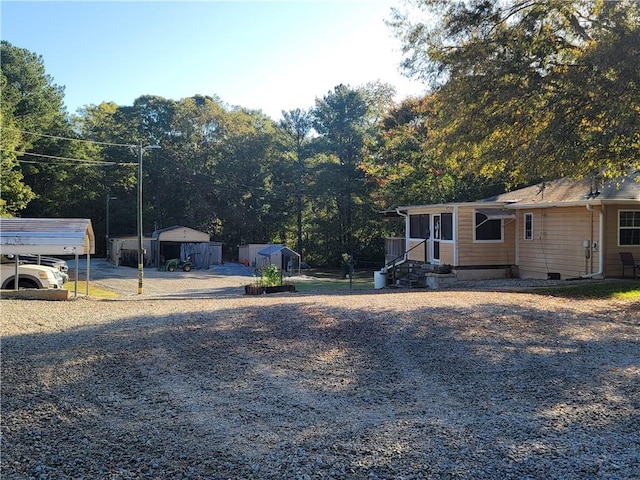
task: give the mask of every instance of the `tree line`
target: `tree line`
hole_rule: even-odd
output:
[[[309,107],[285,111],[277,121],[259,111],[229,106],[215,96],[196,95],[178,100],[142,94],[129,107],[109,102],[87,106],[71,116],[64,109],[64,91],[46,72],[44,58],[3,40],[1,53],[2,123],[2,154],[0,216],[92,218],[99,251],[104,251],[107,203],[110,210],[110,235],[135,234],[137,206],[137,165],[140,146],[157,145],[162,148],[143,150],[143,226],[145,233],[177,224],[205,231],[226,244],[225,253],[232,259],[240,243],[283,243],[297,250],[309,264],[340,264],[345,253],[361,261],[381,262],[384,236],[402,232],[398,224],[382,222],[381,211],[402,205],[475,200],[512,188],[566,175],[617,175],[640,167],[640,8],[635,1],[563,0],[469,1],[413,0],[394,10],[388,23],[404,46],[403,67],[408,74],[424,80],[428,94],[394,103],[394,87],[377,82],[361,86],[338,85]]]

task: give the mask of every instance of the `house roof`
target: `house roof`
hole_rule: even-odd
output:
[[[90,219],[70,218],[0,218],[0,245],[3,254],[47,254],[52,255],[91,254],[95,253],[95,238]]]
[[[585,177],[581,179],[576,179],[568,177],[527,187],[498,195],[482,200],[483,202],[506,203],[511,208],[516,208],[520,205],[537,205],[542,207],[546,205],[562,203],[578,203],[610,201],[640,201],[640,171],[625,176],[612,179],[597,180],[592,177]]]
[[[410,210],[414,212],[422,210],[429,211],[436,209],[444,210],[459,206],[473,207],[478,209],[495,208],[503,209],[536,208],[607,203],[614,202],[640,202],[640,170],[630,174],[612,179],[595,179],[591,177],[586,177],[579,179],[568,177],[523,188],[473,202],[459,202],[402,206],[382,212],[385,216],[395,216],[392,212],[406,212]],[[495,217],[501,213],[492,211],[487,215]]]

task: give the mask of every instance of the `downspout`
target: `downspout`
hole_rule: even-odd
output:
[[[409,230],[407,222],[408,222],[408,214],[405,214],[401,212],[399,208],[396,208],[396,212],[399,216],[404,217],[405,221],[405,248],[404,261],[408,260],[407,259],[407,253],[409,249]]]
[[[604,266],[603,244],[604,238],[604,211],[601,209],[597,210],[599,217],[599,234],[598,257],[599,255],[598,264],[598,271],[594,273],[589,274],[581,275],[581,278],[592,278],[604,275],[603,274]],[[591,204],[587,204],[586,207],[589,212],[595,212]],[[593,245],[589,246],[592,250]]]
[[[453,257],[453,265],[454,267],[459,265],[458,260],[459,256],[458,243],[458,216],[459,210],[457,204],[453,210],[453,217],[452,221],[453,235],[454,248]]]

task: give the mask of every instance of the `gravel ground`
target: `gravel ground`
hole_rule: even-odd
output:
[[[2,301],[2,479],[430,479],[640,479],[640,303],[594,300],[579,301],[522,293],[465,290],[429,291],[372,291],[342,294],[243,296],[236,292],[247,278],[200,272],[193,278],[182,274],[157,280],[149,273],[143,296],[126,296],[114,301],[82,298],[67,302]],[[137,285],[124,277],[126,291]],[[203,291],[218,292],[205,298]]]

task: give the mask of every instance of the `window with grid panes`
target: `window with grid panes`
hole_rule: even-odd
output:
[[[640,245],[640,210],[619,210],[619,245]]]

